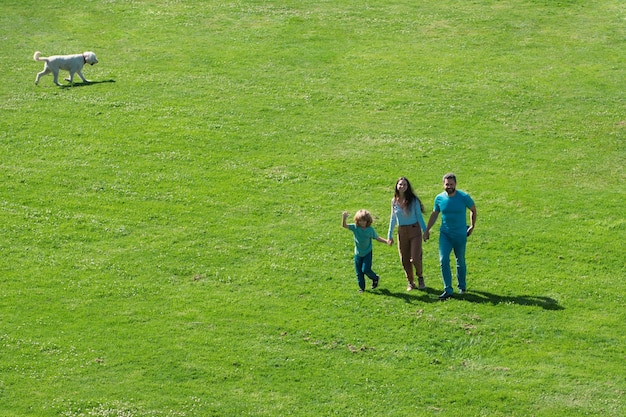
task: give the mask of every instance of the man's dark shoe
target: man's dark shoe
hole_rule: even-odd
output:
[[[443,292],[442,294],[438,296],[439,300],[444,301],[452,297],[452,295],[451,293]]]
[[[373,279],[372,285],[372,289],[373,289],[377,288],[379,283],[379,279],[375,279],[374,281]]]

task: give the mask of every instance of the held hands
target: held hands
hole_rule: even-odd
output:
[[[394,242],[392,237],[391,239],[387,239],[387,244],[388,246],[392,246]]]

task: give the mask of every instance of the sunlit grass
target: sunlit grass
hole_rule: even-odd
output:
[[[625,7],[620,2],[530,1],[471,2],[232,2],[4,2],[0,7],[1,67],[8,80],[0,86],[1,249],[0,272],[0,414],[10,416],[136,416],[325,415],[620,416],[624,414],[624,262],[620,242],[624,241],[624,71]],[[441,304],[436,234],[423,250],[428,291],[407,293],[396,249],[375,245],[374,266],[382,278],[379,289],[358,295],[351,259],[352,240],[339,225],[342,210],[370,209],[378,234],[386,234],[393,183],[401,174],[409,177],[429,210],[446,171],[456,171],[460,188],[471,193],[479,209],[478,226],[468,245],[469,294]],[[35,49],[49,55],[95,50],[100,63],[83,71],[94,84],[58,88],[48,75],[35,87],[33,79],[42,66],[31,59]]]

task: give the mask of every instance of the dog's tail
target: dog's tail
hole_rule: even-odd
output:
[[[41,52],[38,51],[34,53],[34,57],[33,57],[35,61],[43,61],[47,62],[49,60],[45,57],[41,57]]]

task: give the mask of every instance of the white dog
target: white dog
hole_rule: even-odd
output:
[[[73,78],[75,73],[79,75],[83,82],[88,83],[89,81],[83,76],[82,71],[83,66],[87,63],[93,65],[99,62],[93,52],[84,52],[83,54],[67,55],[61,55],[46,57],[41,57],[41,52],[38,51],[34,53],[34,61],[45,61],[44,70],[38,73],[35,82],[37,84],[42,76],[52,73],[54,77],[54,83],[59,86],[58,77],[59,70],[64,70],[69,71],[70,76],[64,80],[73,83]]]

